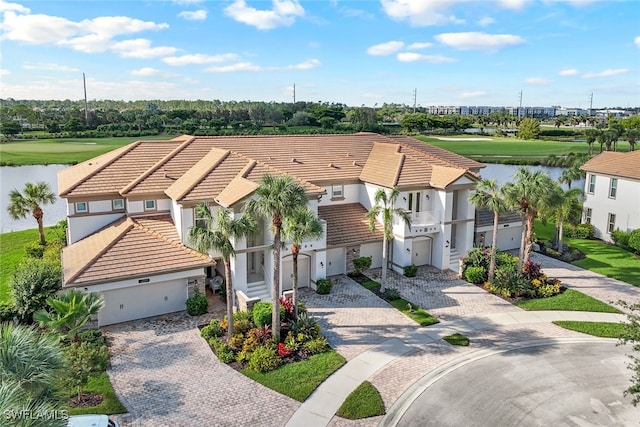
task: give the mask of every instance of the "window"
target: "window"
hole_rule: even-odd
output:
[[[81,213],[87,213],[88,211],[88,203],[86,202],[78,202],[76,203],[75,204],[75,210],[76,214]]]
[[[591,224],[592,212],[592,208],[586,208],[585,213],[585,218],[584,220],[586,224]]]
[[[154,200],[146,200],[144,203],[144,209],[147,210],[155,210],[156,208],[156,201]]]
[[[208,228],[207,219],[203,217],[199,217],[198,214],[198,209],[196,206],[193,210],[194,221],[194,225],[199,228]]]
[[[608,233],[612,233],[615,229],[615,223],[616,215],[611,213],[609,213],[608,216]]]
[[[114,199],[112,202],[112,206],[113,210],[120,210],[124,209],[124,200],[122,199]]]
[[[619,181],[615,178],[611,178],[610,180],[609,193],[609,198],[613,198],[614,199],[616,198],[617,188],[617,181]]]
[[[333,185],[332,188],[332,198],[344,198],[343,185]]]
[[[410,192],[408,195],[408,210],[412,212],[420,212],[420,201],[421,193],[419,192],[415,192],[415,196],[414,193]]]
[[[596,175],[590,174],[589,177],[588,190],[587,190],[589,194],[594,194],[595,188]]]

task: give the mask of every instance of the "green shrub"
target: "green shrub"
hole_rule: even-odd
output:
[[[316,281],[317,293],[320,294],[329,294],[331,291],[333,284],[332,280],[329,278],[323,278]]]
[[[313,339],[319,336],[321,330],[315,318],[311,317],[306,313],[302,314],[299,314],[298,319],[292,323],[291,327],[291,331],[296,335],[303,335],[305,341],[306,340]]]
[[[361,274],[363,270],[370,268],[372,262],[372,258],[370,257],[358,257],[360,258],[355,258],[353,261],[354,269],[354,273],[357,274]]]
[[[254,327],[254,325],[252,321],[244,318],[239,320],[234,320],[234,332],[237,333],[241,334],[245,334]]]
[[[14,272],[11,283],[12,294],[15,306],[20,319],[30,324],[34,312],[46,307],[46,300],[58,291],[61,286],[61,268],[59,263],[48,262],[42,259],[28,258],[25,262],[21,263]]]
[[[518,263],[518,256],[513,256],[508,253],[504,252],[496,252],[496,267],[517,267]]]
[[[467,281],[474,284],[480,284],[484,283],[487,279],[487,268],[480,266],[470,266],[466,268],[464,275]]]
[[[272,321],[272,304],[268,302],[264,301],[259,301],[254,305],[252,310],[253,316],[253,320],[254,324],[258,327],[262,327],[266,325],[271,325]]]
[[[186,310],[188,314],[192,316],[196,316],[201,315],[207,313],[208,307],[208,301],[207,297],[203,294],[201,294],[198,288],[196,288],[193,296],[186,300]]]
[[[401,297],[400,291],[394,288],[386,288],[382,295],[383,298],[389,301],[392,301],[400,299]]]
[[[25,245],[25,251],[28,257],[35,258],[43,258],[45,249],[45,246],[44,246],[37,242],[32,242]]]
[[[239,333],[235,333],[229,338],[228,342],[229,346],[235,351],[239,351],[243,348],[244,340],[245,342],[245,337],[243,334]]]
[[[564,235],[569,238],[588,239],[593,239],[595,235],[595,226],[591,224],[580,224],[576,226],[572,226],[571,224],[566,224],[564,228]]]
[[[251,310],[247,311],[238,311],[233,313],[233,317],[234,321],[239,321],[247,319],[247,320],[252,321],[253,321],[253,317],[252,312]]]
[[[256,372],[268,372],[274,370],[279,366],[281,361],[275,350],[265,346],[258,346],[249,357],[248,368],[249,369]]]
[[[507,268],[502,268],[497,270],[493,281],[490,285],[490,291],[498,294],[504,297],[510,297],[533,296],[535,293],[533,286],[530,281],[517,271],[517,269]]]
[[[98,347],[106,346],[106,342],[104,337],[102,331],[98,329],[88,329],[78,333],[79,342],[84,343],[91,346]]]
[[[624,231],[617,229],[611,233],[612,240],[614,241],[615,245],[627,250],[631,249],[629,245],[629,240],[631,236],[631,232]]]
[[[212,338],[219,337],[223,335],[225,331],[220,325],[220,319],[212,319],[209,324],[201,329],[201,336],[208,341]]]
[[[0,302],[0,322],[8,322],[13,321],[14,317],[19,317],[19,314],[16,308],[12,302]]]
[[[542,285],[536,289],[536,296],[544,298],[549,297],[556,295],[560,293],[562,289],[561,284],[559,283],[547,284]]]
[[[232,362],[236,360],[236,356],[233,350],[227,343],[216,338],[212,338],[209,342],[213,348],[216,355],[221,362],[227,364]]]
[[[329,346],[328,342],[325,337],[321,336],[308,341],[303,344],[303,349],[310,355],[318,354],[324,352],[328,350]]]
[[[481,247],[473,247],[467,254],[463,259],[463,268],[474,267],[483,267],[487,270],[489,268],[490,258],[490,249]]]
[[[640,253],[640,229],[635,229],[637,230],[632,231],[628,242],[629,246],[634,252],[639,253]]]
[[[404,267],[404,275],[407,277],[416,277],[418,269],[414,264],[412,264]]]

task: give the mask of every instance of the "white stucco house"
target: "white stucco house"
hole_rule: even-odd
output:
[[[596,230],[596,237],[605,241],[612,241],[611,233],[615,230],[630,231],[640,228],[640,151],[634,151],[626,153],[606,151],[601,153],[590,160],[580,168],[586,172],[585,187],[585,199],[583,210],[583,222],[593,224]]]
[[[371,132],[346,135],[304,135],[205,137],[182,136],[168,141],[139,141],[61,171],[58,176],[60,196],[66,200],[68,212],[68,245],[63,251],[63,286],[99,292],[104,296],[105,306],[98,318],[99,326],[182,310],[189,294],[216,275],[223,276],[223,264],[216,261],[218,254],[202,255],[189,248],[188,231],[195,224],[194,207],[202,201],[214,208],[229,208],[237,217],[265,174],[289,174],[307,190],[308,205],[322,220],[325,233],[320,239],[304,243],[299,260],[300,286],[309,286],[318,279],[351,271],[353,257],[370,256],[374,267],[380,267],[382,260],[382,235],[380,229],[370,232],[365,216],[378,189],[399,188],[400,194],[395,205],[411,213],[411,227],[396,219],[389,256],[390,266],[400,272],[406,264],[427,265],[457,271],[459,258],[473,246],[475,209],[468,199],[477,181],[482,164],[406,136],[382,136]],[[272,267],[271,235],[268,224],[261,223],[261,233],[252,239],[233,242],[237,253],[231,264],[233,287],[251,297],[270,298]],[[292,269],[290,246],[287,242],[282,253],[281,280],[283,291],[291,287]]]

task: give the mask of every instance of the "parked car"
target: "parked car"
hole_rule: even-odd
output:
[[[119,427],[119,424],[115,421],[110,419],[107,415],[95,414],[88,414],[86,415],[78,415],[70,416],[68,422],[68,427]]]

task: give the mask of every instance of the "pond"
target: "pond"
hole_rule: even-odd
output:
[[[29,182],[35,183],[41,181],[47,182],[50,186],[52,191],[57,195],[58,193],[57,180],[57,172],[69,166],[66,165],[34,165],[32,166],[20,166],[14,167],[6,166],[0,167],[0,232],[4,233],[9,232],[35,228],[38,226],[35,220],[29,213],[25,219],[15,220],[10,217],[7,210],[10,201],[9,192],[14,189],[22,192],[26,183]],[[48,205],[42,206],[44,213],[44,222],[45,226],[51,226],[66,218],[66,204],[63,198],[57,197],[56,202],[52,205]]]
[[[486,179],[495,179],[500,186],[510,182],[517,169],[521,167],[516,165],[492,164],[486,164],[486,167],[480,170],[481,176]],[[533,170],[541,170],[549,174],[551,178],[557,181],[565,168],[558,167],[538,166],[526,166]],[[572,183],[572,188],[579,188],[584,189],[584,179]],[[567,189],[567,186],[563,184],[563,188]]]

